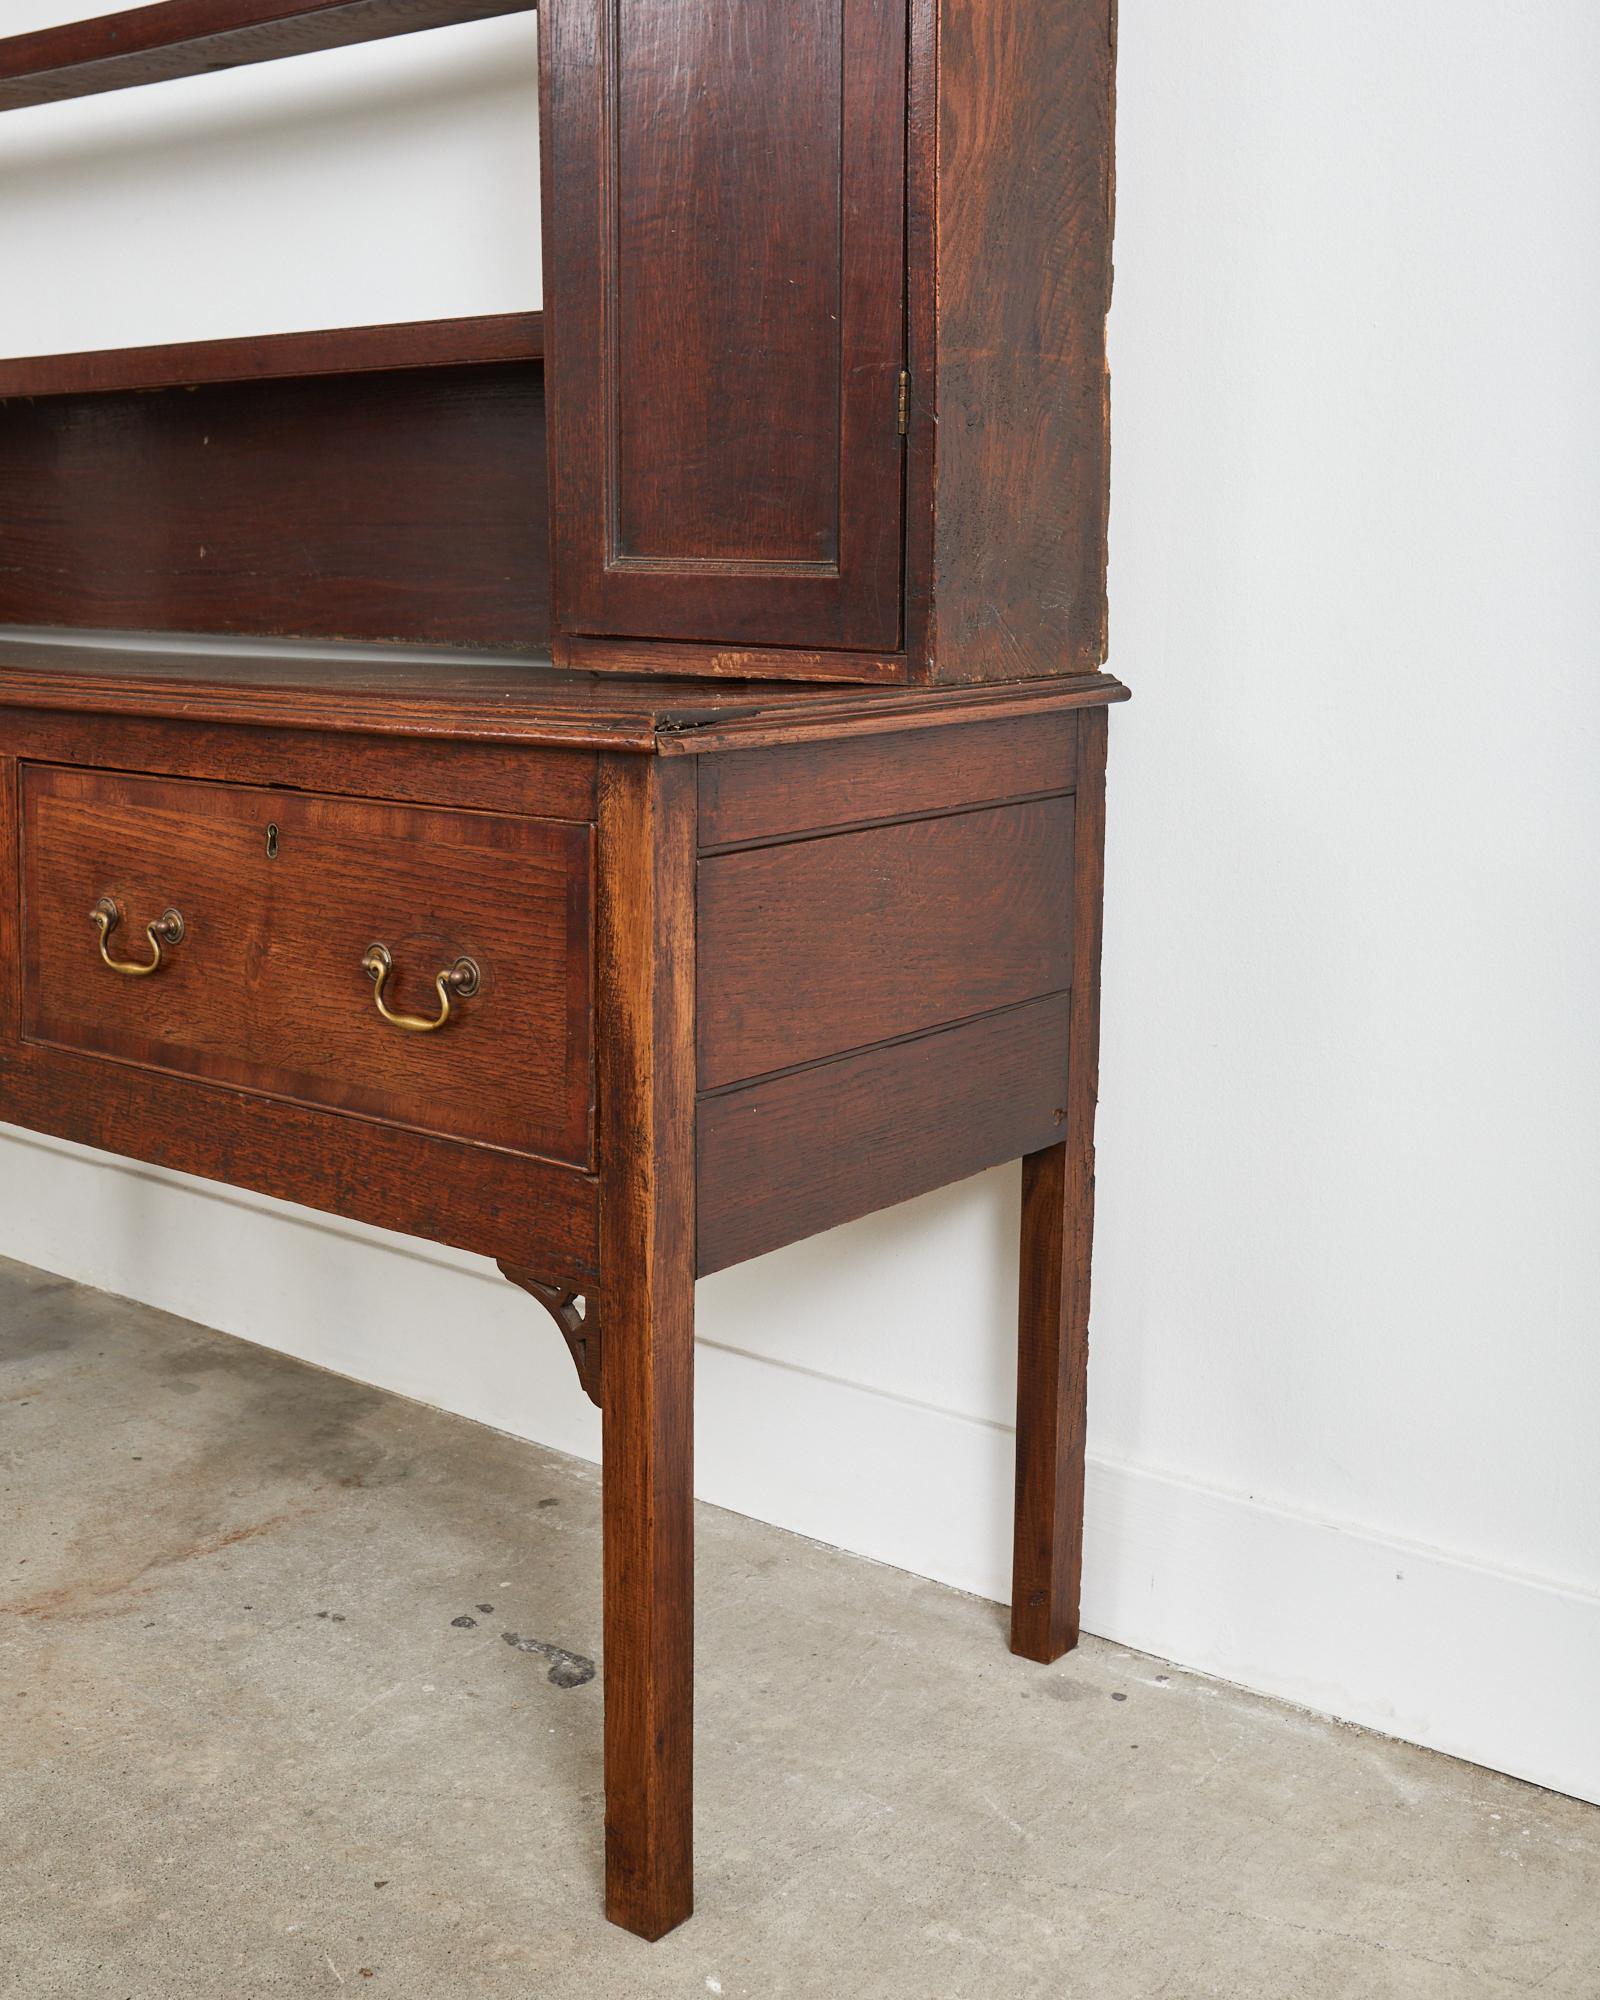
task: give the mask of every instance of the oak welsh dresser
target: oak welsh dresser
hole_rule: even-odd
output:
[[[543,0],[540,39],[544,313],[0,360],[0,1120],[486,1254],[550,1314],[603,1417],[606,1912],[651,1939],[691,1912],[693,1282],[708,1273],[1012,1158],[1024,1160],[1013,1649],[1048,1662],[1077,1638],[1107,706],[1126,692],[1103,671],[1113,20],[1099,0]],[[0,41],[0,109],[45,118],[56,101],[525,9],[513,0],[172,0]]]

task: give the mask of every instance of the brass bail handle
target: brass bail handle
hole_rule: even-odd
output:
[[[145,928],[153,956],[148,963],[121,961],[111,957],[107,941],[122,922],[122,912],[115,899],[108,895],[98,899],[89,916],[98,931],[100,955],[104,963],[119,975],[135,978],[148,977],[160,971],[164,963],[163,947],[176,947],[185,937],[185,922],[180,912],[171,907]]]
[[[430,1033],[441,1029],[451,1020],[454,1000],[470,998],[479,991],[481,980],[479,966],[469,957],[458,958],[453,965],[439,972],[434,983],[441,1009],[436,1018],[396,1013],[387,1006],[384,995],[393,967],[393,956],[385,945],[376,943],[369,947],[361,962],[362,968],[374,982],[374,997],[377,1010],[385,1021],[406,1032]]]

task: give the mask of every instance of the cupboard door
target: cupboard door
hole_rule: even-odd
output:
[[[898,407],[904,340],[905,0],[546,0],[541,9],[548,397],[557,627],[565,632],[748,645],[890,649],[900,642],[903,479]]]

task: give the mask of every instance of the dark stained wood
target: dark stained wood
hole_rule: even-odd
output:
[[[579,1283],[552,1281],[546,1276],[502,1262],[500,1268],[504,1277],[541,1303],[556,1325],[568,1349],[584,1393],[598,1407],[602,1407],[602,1343],[599,1311],[591,1288]]]
[[[1100,679],[954,691],[587,683],[517,663],[428,662],[411,655],[177,661],[0,641],[0,1118],[494,1256],[563,1304],[580,1292],[605,1329],[597,1371],[586,1322],[579,1369],[605,1410],[608,1913],[645,1937],[661,1935],[692,1903],[692,1282],[697,1251],[709,1271],[1027,1149],[1019,1406],[1018,1649],[1042,1654],[1075,1631],[1104,708],[1116,685]],[[150,869],[179,820],[179,845],[238,880],[230,907],[243,907],[255,870],[280,869],[326,813],[337,826],[381,827],[350,865],[316,869],[315,895],[340,904],[400,883],[414,905],[461,863],[440,825],[490,828],[518,896],[533,870],[519,830],[540,797],[559,801],[564,818],[538,824],[555,845],[588,842],[585,815],[596,810],[596,1173],[144,1062],[19,1040],[16,983],[26,957],[32,1008],[40,967],[17,937],[18,866],[8,773],[27,764],[30,795],[111,800],[101,863]],[[694,1100],[694,1007],[728,963],[714,918],[696,942],[696,868],[716,897],[718,871],[774,868],[767,892],[726,906],[761,931],[746,956],[766,982],[767,1029],[781,1069]],[[247,989],[295,971],[300,904],[251,906],[238,937],[198,920],[172,967],[219,934]],[[538,1066],[546,1017],[519,1012],[455,1130],[479,1129]],[[227,830],[269,803],[283,840],[277,862],[234,857]],[[86,1000],[96,980],[149,1006],[170,975],[120,983],[100,967],[85,923]],[[487,812],[382,803],[359,796],[361,785],[431,790]],[[75,932],[82,913],[29,896],[29,934]],[[128,896],[130,931],[162,903],[167,872],[140,874]],[[803,1034],[878,1037],[837,1060],[805,1061]],[[1048,986],[979,1011],[983,978]],[[588,924],[575,906],[562,940],[569,968],[588,946]],[[186,1061],[187,1011],[154,1059]],[[194,794],[227,801],[199,840]],[[331,1016],[313,1010],[296,1038],[295,1061]],[[160,760],[175,775],[154,779],[117,769]],[[699,816],[721,849],[696,863]],[[255,1056],[282,1053],[253,1026],[244,1037]],[[340,1088],[360,1071],[349,1050],[333,1063]],[[407,1045],[451,1058],[445,1032]],[[1056,788],[992,803],[994,787]],[[283,980],[291,1008],[312,982]]]
[[[834,682],[893,685],[906,683],[912,678],[905,654],[774,648],[611,638],[556,631],[551,640],[552,659],[559,665],[590,672],[637,675],[654,673],[722,679]]]
[[[469,740],[445,743],[401,737],[371,737],[353,757],[348,737],[305,730],[218,724],[196,726],[171,720],[0,709],[0,741],[19,757],[163,776],[208,779],[417,804],[477,808],[549,819],[593,821],[596,797],[595,756],[576,747],[531,752],[519,746]]]
[[[901,458],[897,384],[903,356],[904,7],[901,0],[793,0],[785,7],[727,7],[710,0],[566,0],[548,11],[542,36],[544,200],[558,631],[713,642],[718,647],[897,649],[900,635]]]
[[[906,528],[903,573],[904,597],[903,637],[908,662],[907,679],[915,683],[931,679],[931,606],[935,477],[939,442],[937,377],[938,197],[938,65],[940,10],[951,0],[908,0],[907,155],[907,369],[909,381],[906,448]]]
[[[516,12],[532,11],[534,0],[297,0],[161,0],[157,3],[0,40],[0,110],[39,105]]]
[[[1024,682],[946,687],[931,701],[932,690],[859,690],[844,698],[839,691],[809,690],[810,700],[787,706],[752,705],[744,714],[695,713],[687,709],[668,711],[660,721],[656,749],[664,755],[772,748],[781,744],[816,743],[847,733],[866,736],[981,722],[1008,716],[1041,716],[1058,710],[1100,706],[1129,698],[1129,691],[1110,675],[1096,675]],[[824,698],[829,691],[838,697],[832,704]]]
[[[706,755],[700,759],[700,841],[702,849],[959,808],[1063,790],[1075,781],[1077,716],[1068,709],[1042,716],[1004,719],[961,730],[850,738],[781,747],[762,756]]]
[[[329,1112],[74,1053],[0,1041],[0,1116],[6,1122],[142,1161],[496,1258],[513,1259],[536,1238],[546,1259],[579,1277],[595,1274],[598,1238],[598,1184],[585,1172],[523,1155],[429,1135],[358,1116]]]
[[[22,956],[20,947],[21,881],[17,858],[20,808],[18,798],[19,777],[17,762],[0,735],[0,1049],[21,1037]],[[0,1119],[7,1115],[4,1097],[0,1094]]]
[[[793,576],[771,575],[750,619],[737,614],[726,567],[737,535],[758,561],[769,504],[790,523],[792,485],[818,479],[821,370],[798,392],[784,393],[801,337],[816,338],[817,314],[804,309],[826,260],[804,246],[812,180],[789,181],[747,227],[733,226],[761,175],[742,170],[735,190],[718,181],[761,91],[748,81],[736,95],[705,77],[689,144],[672,93],[692,87],[698,57],[723,58],[727,13],[685,0],[630,7],[612,38],[612,0],[569,7],[570,44],[551,39],[546,78],[546,236],[553,312],[571,332],[569,383],[555,327],[557,532],[555,658],[595,670],[954,681],[1090,672],[1105,657],[1105,555],[1109,454],[1104,328],[1111,284],[1113,0],[1069,0],[1044,9],[1013,0],[912,1],[904,106],[907,392],[901,644],[805,612]],[[786,257],[801,327],[770,330],[772,286],[743,308],[737,278],[763,279],[769,254]],[[898,166],[857,161],[841,152],[846,230]],[[820,10],[853,0],[807,0],[793,41],[768,67],[821,61]],[[864,426],[854,448],[843,431],[842,548],[850,541],[849,467],[880,433]],[[639,261],[606,277],[590,250],[597,241]],[[841,350],[869,369],[881,352],[844,327]],[[781,459],[755,460],[780,420],[792,427]],[[779,384],[772,417],[756,401],[763,378]],[[872,516],[885,526],[902,515],[896,466],[894,502]],[[766,162],[780,153],[786,128],[776,117]],[[746,259],[739,273],[722,269],[735,244]],[[737,327],[731,341],[719,335],[724,304]]]
[[[24,772],[24,1030],[29,1039],[583,1166],[590,1162],[590,866],[587,828],[502,815],[445,812],[234,785],[191,783],[31,765]],[[396,961],[386,997],[392,1010],[431,1017],[439,1011],[433,981],[463,955],[478,963],[483,984],[437,1035],[406,1033],[379,1018],[361,958],[376,940]],[[106,894],[123,909],[111,955],[140,963],[151,956],[143,928],[170,906],[182,913],[188,933],[153,978],[121,978],[101,963],[88,912]]]
[[[1111,146],[1114,45],[1114,0],[967,0],[939,8],[936,121],[927,117],[927,53],[922,48],[915,140],[937,148],[936,177],[924,162],[913,170],[913,185],[923,203],[936,183],[937,215],[912,220],[918,260],[913,303],[914,461],[919,502],[927,495],[932,513],[913,515],[909,636],[926,674],[939,679],[1005,678],[1092,670],[1106,657],[1105,571],[1109,438],[1105,329],[1111,282]],[[932,11],[919,0],[917,19],[925,39]]]
[[[699,870],[699,1086],[707,1090],[1063,990],[1071,983],[1071,959],[1062,913],[1063,886],[1072,876],[1073,805],[1068,796],[707,857]]]
[[[1082,717],[1072,902],[1073,982],[1066,1131],[1061,1143],[1024,1159],[1022,1212],[1012,1650],[1042,1663],[1054,1660],[1078,1642],[1082,1560],[1089,1304],[1094,1200],[1094,1130],[1098,1085],[1099,1009],[1102,919],[1106,713],[1102,709]]]
[[[1021,1153],[1024,1161],[1013,1646],[1051,1660],[1077,1637],[1107,704],[1125,696],[1103,659],[1113,0],[549,0],[540,54],[547,313],[0,361],[0,620],[0,682],[0,1119],[488,1255],[551,1310],[604,1417],[606,1913],[652,1939],[691,1911],[693,1278]],[[528,0],[173,0],[0,43],[0,110],[517,10]],[[434,974],[465,953],[486,978],[438,1036],[406,1037],[379,1019],[360,959],[374,940],[395,951],[397,1006],[432,1012]],[[141,956],[144,924],[175,903],[190,929],[155,978],[127,981],[101,966],[87,909],[104,892],[122,902],[118,955]]]
[[[20,625],[310,636],[491,646],[540,644],[549,626],[541,369],[535,365],[504,364],[11,401],[0,413],[0,620]]]
[[[346,650],[328,658],[240,648],[181,653],[151,636],[134,651],[105,645],[44,643],[31,634],[0,632],[0,743],[8,706],[294,728],[346,737],[378,735],[686,755],[824,740],[844,734],[894,733],[1092,706],[1127,698],[1127,689],[1109,675],[1016,684],[925,689],[876,689],[665,681],[654,678],[587,680],[530,660],[433,659],[411,652]]]
[[[603,765],[599,834],[602,868],[598,936],[602,1220],[600,1306],[606,1330],[603,1370],[603,1486],[605,1601],[606,1912],[612,1921],[648,1939],[659,1938],[692,1911],[693,1652],[694,902],[695,777],[686,764],[618,759]]]
[[[707,1274],[1049,1145],[1061,1134],[1066,1118],[1068,997],[1059,995],[896,1044],[701,1099],[697,1115],[699,1272]]]
[[[235,382],[542,360],[543,314],[535,312],[380,325],[0,360],[0,399],[76,395]]]

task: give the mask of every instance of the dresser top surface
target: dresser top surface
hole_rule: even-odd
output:
[[[656,754],[678,754],[910,727],[1038,709],[1100,705],[1126,697],[1126,688],[1105,674],[930,688],[888,688],[575,673],[532,657],[436,655],[396,648],[293,649],[248,642],[141,639],[70,642],[16,629],[0,629],[0,706],[393,735],[442,737]]]

